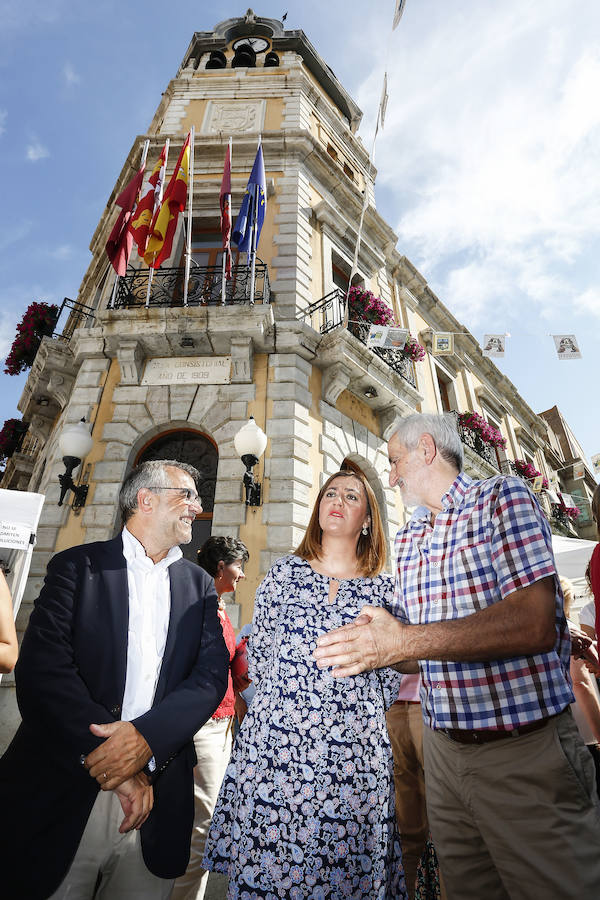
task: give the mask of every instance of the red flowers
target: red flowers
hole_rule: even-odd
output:
[[[491,425],[481,416],[473,411],[459,414],[459,425],[477,434],[485,444],[495,447],[506,448],[506,441],[498,429]]]
[[[11,418],[6,420],[0,432],[0,459],[9,458],[18,449],[23,437],[27,430],[28,424],[19,419]]]
[[[43,336],[51,335],[57,322],[59,311],[58,306],[41,302],[33,302],[27,309],[21,321],[17,326],[17,334],[5,362],[5,373],[11,375],[18,374],[31,366],[41,342]]]
[[[535,469],[533,465],[525,460],[515,459],[513,464],[518,475],[524,479],[533,481],[537,477],[541,475],[541,473]],[[544,489],[548,489],[548,481],[544,476],[542,486]]]

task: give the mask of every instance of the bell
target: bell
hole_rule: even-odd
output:
[[[264,67],[279,67],[280,63],[279,57],[277,53],[271,50],[265,56]]]
[[[252,47],[246,43],[238,47],[235,52],[235,55],[232,62],[232,67],[256,67],[256,54]]]
[[[221,50],[216,50],[211,52],[208,62],[206,64],[206,69],[219,69],[226,68],[227,62],[226,56]]]

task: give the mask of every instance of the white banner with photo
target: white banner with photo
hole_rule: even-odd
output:
[[[367,347],[376,347],[390,349],[403,349],[409,336],[409,330],[392,326],[371,325],[367,339]]]
[[[488,357],[504,357],[505,353],[505,349],[506,335],[504,334],[485,334],[482,349],[483,356]]]
[[[562,361],[582,358],[579,346],[575,335],[571,334],[561,334],[559,335],[552,335],[555,345],[558,359]]]

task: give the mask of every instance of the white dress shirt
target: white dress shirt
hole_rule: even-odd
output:
[[[126,681],[121,716],[122,720],[129,721],[145,713],[151,708],[160,672],[167,636],[170,617],[170,583],[168,567],[183,556],[179,546],[172,547],[165,558],[156,564],[148,557],[142,544],[124,527],[122,533],[124,555],[126,560],[129,597],[129,612]]]

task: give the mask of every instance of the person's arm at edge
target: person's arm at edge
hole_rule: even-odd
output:
[[[6,674],[12,671],[16,663],[18,655],[18,645],[13,612],[12,598],[3,573],[0,569],[0,673]]]
[[[571,657],[570,670],[575,698],[586,718],[596,740],[600,743],[600,701],[593,682],[593,677],[586,667],[583,660]]]

